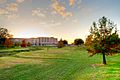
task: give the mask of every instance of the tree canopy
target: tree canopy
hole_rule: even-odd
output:
[[[95,55],[96,54],[102,53],[103,55],[103,64],[106,64],[106,60],[105,55],[110,55],[114,54],[118,52],[120,48],[119,49],[120,45],[119,47],[120,41],[120,37],[119,39],[118,31],[116,26],[111,20],[106,18],[106,17],[103,16],[103,17],[98,20],[98,23],[94,22],[93,21],[93,25],[91,27],[90,31],[90,35],[88,35],[87,39],[86,37],[85,45],[87,49],[91,56]]]
[[[57,47],[60,48],[64,47],[64,44],[62,39],[61,38],[59,42],[58,40],[58,44]]]
[[[13,35],[10,34],[8,30],[9,29],[3,28],[0,27],[0,45],[3,45],[5,41],[6,38],[12,38]]]
[[[23,39],[21,45],[21,47],[27,47],[27,44],[25,39]]]
[[[84,44],[84,41],[81,39],[75,39],[74,42],[75,45],[79,45]]]
[[[67,40],[63,40],[63,44],[66,45],[68,44],[68,41]]]

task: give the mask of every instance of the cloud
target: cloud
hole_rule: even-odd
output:
[[[16,0],[17,3],[21,3],[25,1],[26,0]]]
[[[18,16],[17,14],[8,14],[10,15],[6,15],[7,19],[9,20],[13,20],[19,17]]]
[[[52,11],[51,14],[53,14],[53,15],[58,13],[56,11]]]
[[[76,19],[72,20],[73,23],[77,23],[80,22]]]
[[[69,5],[72,6],[75,4],[75,0],[69,0]]]
[[[0,0],[0,2],[1,4],[6,2],[6,0]]]
[[[53,9],[59,14],[63,17],[73,16],[72,15],[72,13],[65,10],[67,9],[57,1],[55,0],[52,5]]]
[[[4,15],[8,14],[8,11],[4,9],[0,8],[0,15]]]
[[[12,4],[7,4],[6,10],[7,9],[9,11],[17,12],[18,10],[18,4],[16,3],[10,3]]]
[[[77,0],[77,3],[76,3],[79,10],[81,8],[81,4],[82,0]]]
[[[20,4],[26,1],[28,2],[32,2],[32,0],[16,0],[17,3]]]
[[[0,9],[0,15],[4,16],[5,17],[7,18],[5,19],[11,20],[16,19],[18,16],[17,12],[18,10],[18,4],[16,3],[9,3],[11,4],[6,4],[5,7],[1,8]]]
[[[42,12],[39,8],[32,10],[32,15],[35,16],[41,17],[45,17],[47,16],[43,13]]]

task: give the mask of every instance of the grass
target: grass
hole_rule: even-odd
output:
[[[100,55],[96,55],[92,57],[89,57],[87,51],[82,47],[65,47],[61,49],[60,49],[53,47],[48,47],[50,48],[45,47],[39,48],[39,49],[27,52],[20,52],[15,54],[15,55],[0,57],[0,80],[119,80],[120,78],[120,54],[119,54],[112,56],[108,56],[107,59],[108,64],[106,65],[101,65],[102,60],[102,56]]]
[[[40,47],[29,47],[25,48],[17,47],[15,48],[11,48],[7,49],[9,48],[1,49],[0,50],[0,57],[7,56],[14,55],[20,52],[27,52],[31,51],[42,50],[42,48]]]

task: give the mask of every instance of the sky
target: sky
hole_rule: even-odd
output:
[[[91,26],[94,21],[98,21],[98,19],[104,16],[113,21],[117,26],[118,30],[120,30],[120,9],[119,11],[120,5],[120,0],[0,0],[0,26],[8,29],[10,33],[14,35],[14,37],[22,38],[41,37],[55,37],[59,39],[65,39],[69,41],[69,43],[71,43],[77,38],[82,38],[84,41],[85,39],[89,33],[90,26]]]

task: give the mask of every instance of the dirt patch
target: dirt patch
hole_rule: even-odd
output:
[[[92,64],[93,69],[94,68],[104,66],[104,64]]]
[[[14,60],[5,61],[2,63],[0,63],[0,68],[8,68],[17,64],[24,64],[30,62],[29,60],[22,60],[16,59]]]
[[[33,63],[38,64],[42,64],[43,61],[41,60],[37,61],[39,60],[28,59],[18,58],[14,58],[10,59],[7,59],[9,60],[3,59],[0,61],[0,68],[9,68],[15,65],[20,64],[26,64]]]

